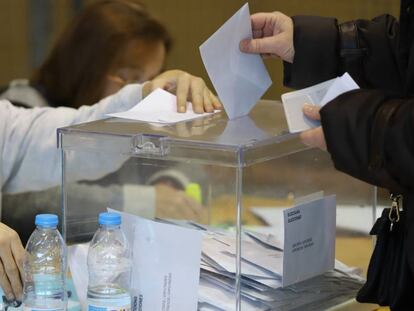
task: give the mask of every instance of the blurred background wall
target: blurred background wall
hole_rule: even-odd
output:
[[[29,77],[32,70],[42,62],[54,40],[69,20],[85,5],[90,2],[100,0],[0,0],[0,86],[6,84],[12,79]],[[243,5],[245,1],[237,0],[144,0],[150,11],[168,26],[174,38],[174,47],[168,59],[167,68],[180,68],[208,79],[200,58],[198,50],[199,45],[206,39],[236,11]],[[250,12],[269,11],[277,10],[290,15],[306,14],[311,15],[334,16],[343,21],[359,18],[371,18],[381,14],[389,13],[397,17],[399,9],[399,0],[255,0],[250,0]],[[273,85],[264,97],[278,99],[283,91],[282,82],[282,65],[280,61],[272,59],[265,62],[272,76]]]

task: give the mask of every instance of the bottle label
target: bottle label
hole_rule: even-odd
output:
[[[87,310],[90,311],[131,311],[131,307],[130,305],[111,307],[107,307],[97,306],[89,304]]]
[[[33,308],[25,306],[23,306],[23,311],[64,311],[64,309],[62,308],[57,308],[59,309],[53,308]]]

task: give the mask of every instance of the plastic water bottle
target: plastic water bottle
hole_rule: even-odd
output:
[[[131,310],[131,296],[130,292],[131,274],[131,252],[126,237],[120,227],[121,221],[121,216],[117,213],[101,213],[99,216],[99,228],[95,234],[90,244],[88,255],[88,263],[89,279],[87,296],[88,302],[88,311],[127,311]]]
[[[57,215],[49,214],[41,214],[36,216],[35,220],[36,228],[32,234],[26,246],[26,253],[23,265],[24,271],[23,310],[28,311],[42,310],[57,311],[66,310],[67,300],[67,296],[65,283],[66,277],[66,247],[62,237],[57,229],[58,221]]]

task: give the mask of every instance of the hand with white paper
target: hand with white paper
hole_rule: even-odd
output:
[[[246,3],[235,13],[212,35],[200,46],[200,54],[207,72],[229,118],[234,119],[248,115],[252,108],[263,95],[272,83],[271,79],[261,58],[259,55],[249,55],[240,51],[240,41],[244,39],[253,37],[248,3]]]
[[[240,42],[240,50],[245,53],[260,54],[264,56],[270,56],[279,57],[286,62],[293,63],[294,55],[295,53],[293,41],[293,34],[294,28],[292,19],[280,12],[273,12],[271,13],[259,13],[251,15],[251,20],[253,35],[253,39],[245,39]]]
[[[323,127],[319,126],[317,127],[300,133],[300,138],[305,145],[313,147],[317,147],[323,150],[327,149],[324,133],[322,128]],[[321,117],[320,116],[320,112],[321,107],[316,105],[305,104],[302,109],[305,116],[311,119],[316,121],[320,121]]]
[[[194,76],[186,72],[179,70],[170,70],[162,73],[150,81],[145,83],[143,87],[143,98],[145,97],[155,89],[160,88],[170,92],[177,96],[177,112],[186,112],[186,104],[188,100],[192,103],[194,112],[199,113],[212,112],[216,109],[222,109],[222,105],[218,99],[208,88],[202,78]]]

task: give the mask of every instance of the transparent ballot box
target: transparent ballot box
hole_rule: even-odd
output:
[[[230,121],[223,112],[190,121],[173,124],[153,124],[112,118],[59,129],[58,134],[62,156],[63,184],[63,234],[69,246],[89,242],[97,228],[98,214],[108,208],[122,211],[124,227],[133,253],[132,297],[134,306],[139,310],[317,310],[334,309],[351,301],[362,284],[372,248],[369,232],[375,217],[378,194],[374,188],[335,170],[328,153],[304,146],[296,135],[288,133],[282,106],[278,101],[260,101],[248,116]]]

